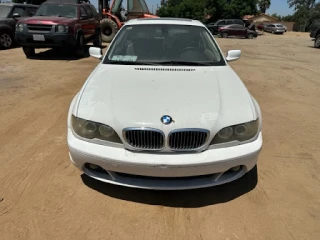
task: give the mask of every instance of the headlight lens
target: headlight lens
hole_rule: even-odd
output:
[[[109,126],[91,121],[75,117],[76,116],[72,115],[72,127],[75,133],[81,137],[89,139],[99,139],[111,142],[118,143],[122,143],[121,140],[118,135],[114,130],[114,129]]]
[[[68,26],[62,25],[57,25],[56,27],[56,31],[60,33],[64,33],[68,32]]]
[[[249,140],[256,136],[257,133],[259,129],[259,119],[256,120],[251,122],[250,122],[232,126],[227,127],[220,130],[213,139],[210,144],[211,145],[230,142],[235,141],[239,141],[241,142]]]
[[[23,24],[17,24],[16,27],[16,31],[21,32],[23,32]]]

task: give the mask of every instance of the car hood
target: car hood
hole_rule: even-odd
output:
[[[39,24],[39,22],[41,22],[40,24],[67,24],[72,22],[76,19],[71,18],[57,17],[56,17],[38,16],[34,16],[32,17],[26,18],[22,20],[18,21],[21,23],[32,24]]]
[[[243,83],[229,66],[217,67],[164,67],[120,66],[99,64],[89,78],[80,92],[75,114],[81,118],[109,125],[117,131],[121,132],[124,127],[148,127],[160,129],[165,132],[169,131],[175,128],[204,128],[216,132],[226,125],[231,125],[251,121],[256,118],[253,108],[251,97]],[[171,125],[163,125],[160,120],[163,115],[170,115],[174,121]]]

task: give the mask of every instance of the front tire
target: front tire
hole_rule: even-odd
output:
[[[27,47],[23,46],[22,49],[23,47],[23,51],[26,57],[29,58],[35,55],[35,48],[31,47]]]
[[[248,34],[248,39],[253,39],[254,38],[253,34]]]
[[[78,36],[77,41],[75,52],[76,52],[76,56],[80,58],[84,57],[85,53],[85,49],[84,38],[83,34],[80,33]]]
[[[95,38],[93,42],[94,47],[101,47],[102,43],[101,33],[100,29],[97,29],[95,34]]]
[[[118,26],[117,25],[113,20],[106,18],[101,20],[101,26],[100,24],[101,30],[101,35],[102,41],[109,43],[110,43],[115,36],[118,30]]]
[[[7,49],[11,48],[13,44],[13,37],[10,33],[6,32],[0,32],[0,48]]]
[[[228,38],[228,33],[224,33],[226,32],[222,33],[221,37],[222,35],[222,38]]]
[[[316,48],[320,48],[320,33],[316,38],[314,43],[314,47]]]

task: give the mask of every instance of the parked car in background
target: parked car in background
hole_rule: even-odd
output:
[[[225,58],[218,44],[204,25],[197,20],[164,18],[154,19],[137,19],[129,20],[120,30],[103,56],[102,49],[93,47],[89,49],[90,55],[101,60],[71,102],[67,119],[68,131],[67,138],[70,160],[80,170],[91,177],[104,182],[130,187],[165,190],[200,188],[224,184],[238,179],[255,167],[262,147],[262,115],[258,103],[235,72],[228,63],[239,59],[241,50],[230,50]]]
[[[260,31],[263,31],[266,25],[265,23],[260,23],[257,25],[257,29]]]
[[[16,22],[20,19],[22,19],[25,17],[29,17],[34,15],[38,8],[38,5],[27,4],[5,3],[1,3],[0,6],[0,48],[4,49],[8,49],[12,47],[14,43],[15,29]]]
[[[72,48],[79,57],[83,57],[85,52],[84,48],[86,43],[91,42],[96,46],[101,46],[100,22],[100,18],[94,6],[88,3],[68,0],[49,0],[41,4],[35,16],[19,21],[16,26],[16,31],[15,38],[22,46],[27,59],[35,54],[35,48]]]
[[[230,36],[242,37],[252,39],[257,37],[258,36],[257,32],[250,30],[242,25],[236,24],[231,24],[233,25],[229,25],[221,27],[218,30],[219,35],[224,38],[226,38]]]
[[[314,41],[314,47],[316,48],[320,48],[320,19],[318,20],[313,21],[309,28],[310,34],[311,39]]]
[[[282,28],[280,27],[284,28],[285,32],[287,32],[287,27],[284,25],[280,23],[275,23],[276,26]]]
[[[210,23],[205,26],[210,30],[212,34],[218,34],[218,29],[221,27],[228,25],[236,24],[243,25],[245,24],[243,20],[239,19],[223,19],[219,20],[214,23]]]
[[[279,24],[269,24],[265,26],[264,29],[265,32],[268,32],[274,34],[280,33],[278,34],[283,34],[286,30],[283,25]]]

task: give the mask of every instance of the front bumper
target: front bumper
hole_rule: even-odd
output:
[[[69,34],[44,33],[34,33],[16,32],[15,35],[15,39],[19,44],[23,46],[27,46],[37,48],[41,48],[60,47],[71,47],[76,46],[76,40],[74,36]],[[39,35],[43,35],[45,40],[46,41],[36,41],[32,38],[34,34]]]
[[[111,147],[92,143],[81,140],[74,135],[71,129],[68,129],[68,142],[70,158],[74,165],[89,176],[101,181],[123,186],[150,189],[174,190],[175,189],[189,189],[213,186],[230,182],[239,178],[252,169],[256,165],[262,146],[262,135],[261,131],[256,141],[250,143],[222,149],[212,149],[200,153],[176,154],[138,153],[129,151],[123,148]],[[88,163],[94,164],[100,166],[102,171],[97,171],[87,167]],[[239,170],[233,172],[228,170],[236,166],[241,166]]]

